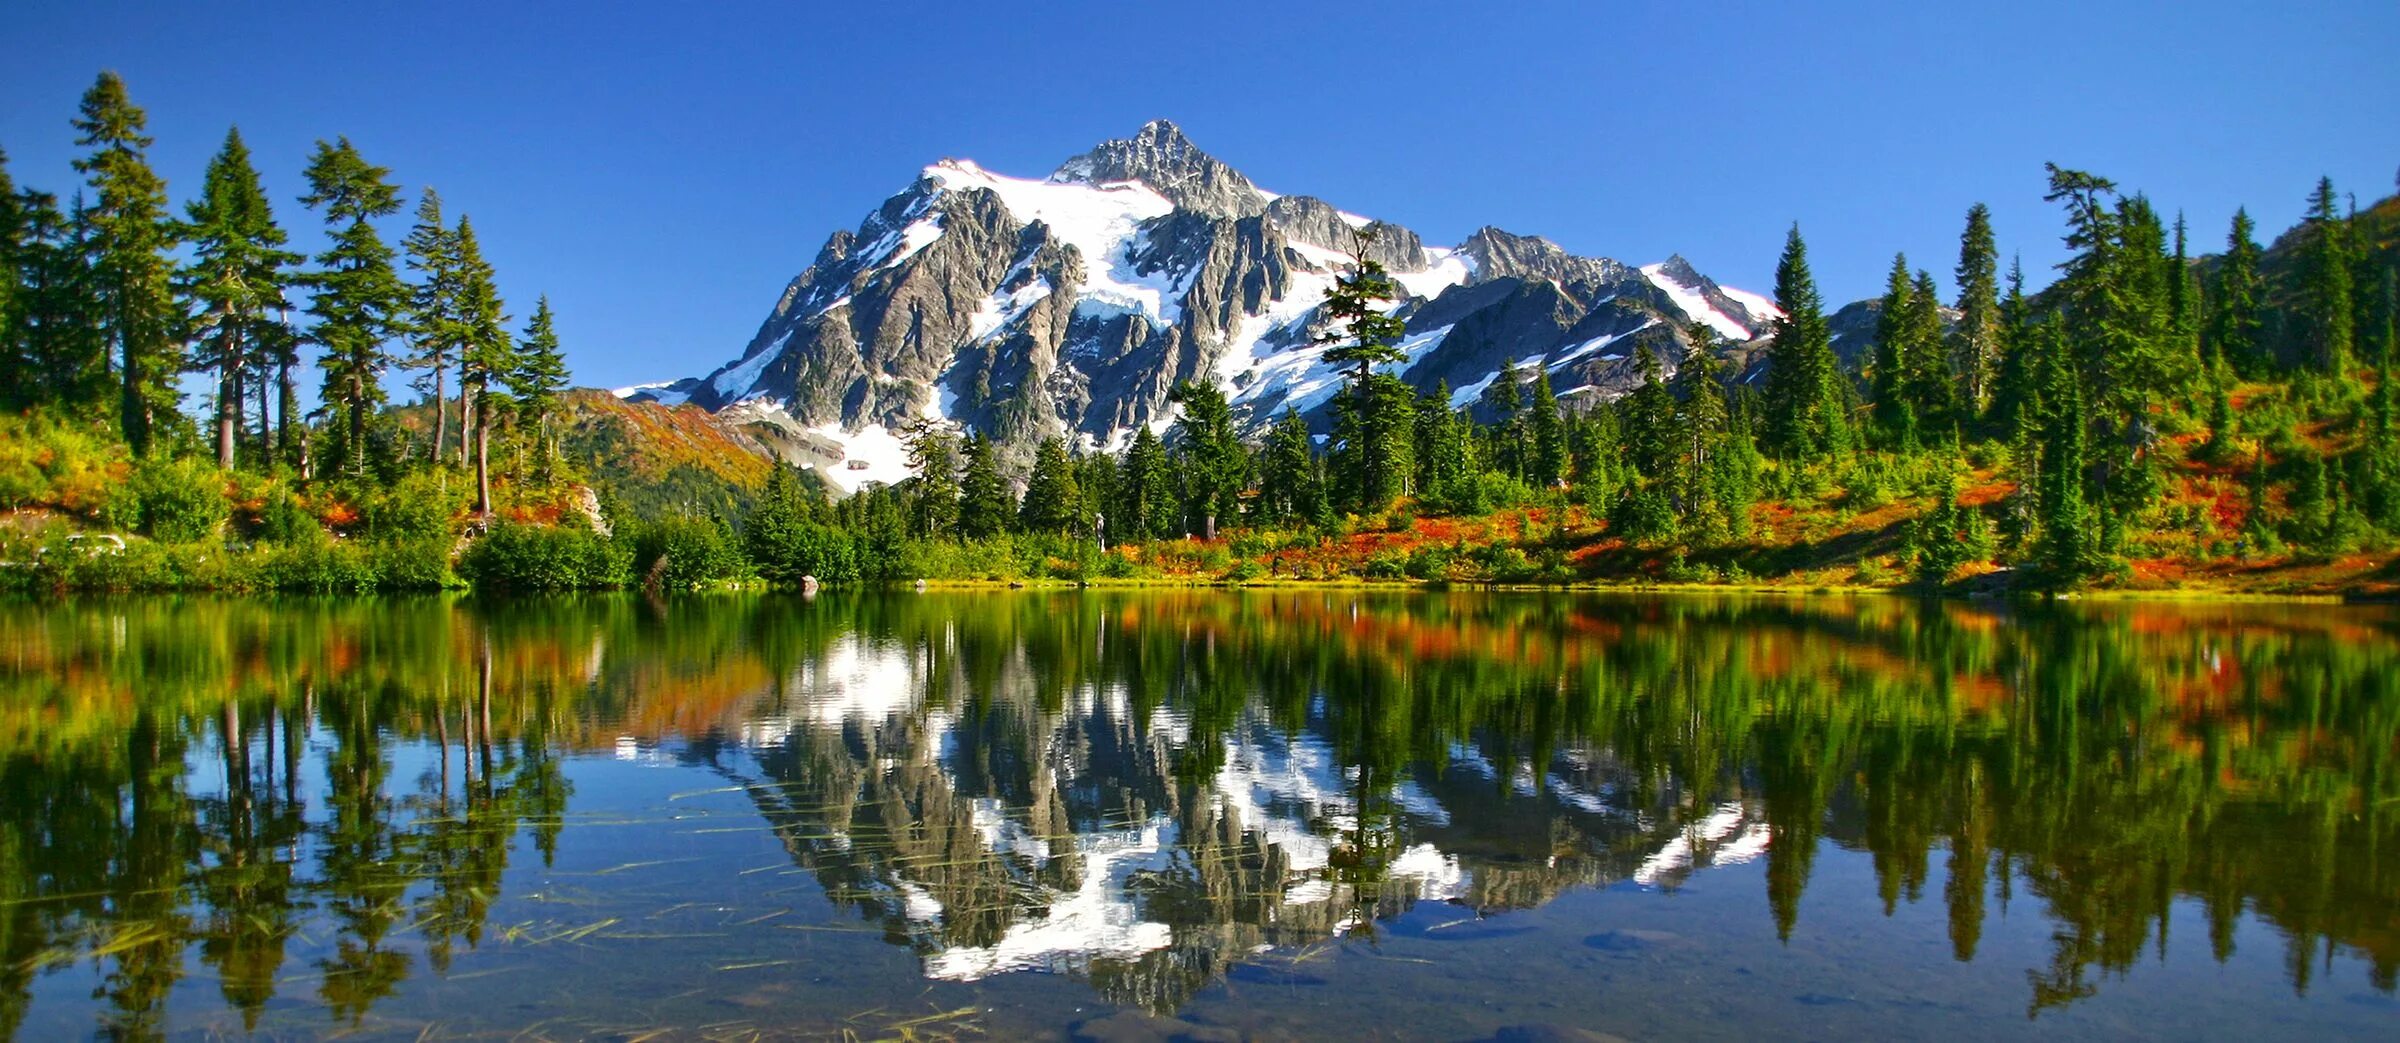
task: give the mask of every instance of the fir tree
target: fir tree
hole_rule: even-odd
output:
[[[1388,373],[1372,373],[1360,392],[1344,396],[1335,403],[1333,449],[1329,457],[1329,470],[1340,475],[1348,507],[1363,512],[1380,511],[1397,498],[1407,494],[1414,470],[1413,459],[1416,395],[1406,383]]]
[[[1170,400],[1182,407],[1174,426],[1175,451],[1185,485],[1185,507],[1194,531],[1207,531],[1212,517],[1217,525],[1230,525],[1240,514],[1240,492],[1246,484],[1246,456],[1234,424],[1231,409],[1221,389],[1206,381],[1185,381],[1170,391]]]
[[[495,419],[508,408],[505,380],[519,366],[516,350],[505,327],[507,317],[489,264],[484,261],[469,218],[462,215],[452,237],[459,289],[456,300],[460,350],[461,390],[468,407],[462,418],[463,432],[471,433],[477,479],[477,512],[487,515],[491,512],[489,449],[491,430]]]
[[[1087,522],[1074,466],[1061,439],[1050,436],[1039,443],[1020,509],[1021,524],[1025,531],[1058,535],[1078,533]]]
[[[1409,471],[1406,460],[1411,425],[1406,416],[1388,415],[1385,410],[1396,407],[1402,414],[1410,413],[1414,395],[1397,396],[1374,380],[1374,367],[1406,357],[1396,343],[1405,333],[1405,322],[1383,312],[1384,303],[1398,296],[1398,290],[1381,263],[1370,256],[1372,231],[1354,232],[1357,267],[1337,280],[1320,309],[1328,328],[1316,338],[1329,346],[1323,357],[1332,364],[1353,366],[1351,399],[1343,413],[1352,419],[1347,425],[1337,423],[1336,440],[1339,453],[1352,463],[1346,468],[1353,503],[1380,504],[1405,491]]]
[[[1929,273],[1919,270],[1912,288],[1903,322],[1903,394],[1915,419],[1914,427],[1920,441],[1937,441],[1946,437],[1954,422],[1954,390],[1957,386],[1944,345],[1944,324],[1937,287]]]
[[[1419,398],[1415,408],[1416,442],[1413,450],[1416,467],[1416,488],[1419,499],[1439,509],[1455,512],[1470,509],[1479,470],[1471,417],[1449,405],[1453,395],[1445,379]]]
[[[1796,224],[1790,230],[1777,268],[1776,303],[1783,316],[1775,321],[1765,405],[1767,443],[1775,453],[1804,461],[1843,453],[1849,446],[1849,428],[1841,377],[1822,310],[1822,301],[1807,264],[1805,244]]]
[[[23,405],[42,404],[71,417],[114,420],[117,394],[112,386],[107,344],[101,334],[94,274],[86,263],[88,228],[80,202],[71,212],[61,209],[55,196],[26,189],[17,198],[16,213],[24,228],[13,274],[17,282],[5,337],[9,349],[23,360],[31,382],[17,391]]]
[[[197,341],[192,364],[216,374],[215,415],[218,466],[234,467],[237,435],[242,426],[246,381],[263,380],[279,338],[269,327],[278,324],[293,277],[290,271],[303,258],[282,248],[288,239],[272,217],[271,207],[238,130],[232,130],[207,168],[202,195],[187,205],[183,238],[192,245],[192,257],[180,279],[199,312],[186,320]]]
[[[462,274],[455,232],[446,225],[438,193],[429,186],[423,190],[415,215],[416,221],[402,243],[408,268],[419,273],[420,280],[411,291],[405,329],[416,346],[406,365],[425,372],[418,380],[419,390],[429,392],[435,411],[432,457],[439,462],[448,447],[450,404],[447,397],[448,372],[464,348],[466,332],[459,312]],[[461,388],[461,417],[464,424],[465,388]]]
[[[1661,363],[1646,342],[1637,345],[1634,359],[1643,381],[1618,403],[1626,456],[1637,472],[1646,479],[1665,479],[1671,477],[1681,440],[1676,429],[1677,402],[1665,383]]]
[[[2353,353],[2354,326],[2353,277],[2349,252],[2349,225],[2336,210],[2336,197],[2330,178],[2322,178],[2311,197],[2309,211],[2305,219],[2298,275],[2297,310],[2310,360],[2325,373],[2338,376],[2347,373]]]
[[[317,321],[308,336],[324,350],[318,362],[325,372],[324,400],[342,422],[347,468],[357,474],[365,469],[366,431],[371,413],[385,400],[379,376],[390,360],[384,346],[403,321],[407,290],[393,267],[394,255],[371,222],[398,211],[401,201],[386,169],[367,163],[345,137],[334,144],[318,141],[305,173],[311,190],[300,202],[323,213],[333,242],[317,259],[319,269],[306,280],[314,291],[307,310]]]
[[[1308,520],[1319,496],[1314,487],[1317,469],[1311,437],[1306,423],[1295,410],[1287,409],[1271,428],[1260,455],[1259,468],[1260,479],[1256,510],[1259,523],[1268,526],[1280,526]]]
[[[957,533],[960,515],[959,452],[957,439],[946,427],[934,422],[917,421],[906,430],[912,476],[908,481],[911,497],[913,530],[921,537],[931,539],[947,538]]]
[[[19,330],[23,294],[21,290],[25,260],[33,248],[25,205],[7,169],[6,150],[0,150],[0,406],[12,410],[31,403],[30,393],[39,385],[39,377],[22,345]]]
[[[1953,362],[1962,379],[1960,411],[1970,418],[1982,417],[1993,401],[1993,383],[2001,355],[1999,297],[1996,265],[1997,250],[1988,207],[1979,202],[1970,208],[1962,237],[1959,260],[1954,274],[1959,290],[1957,307],[1960,313]]]
[[[1116,501],[1111,514],[1110,529],[1122,540],[1143,540],[1181,535],[1180,511],[1177,506],[1172,464],[1162,442],[1147,424],[1139,425],[1118,476]]]
[[[1525,412],[1524,377],[1512,356],[1503,360],[1501,367],[1478,397],[1477,405],[1488,419],[1488,427],[1484,433],[1487,446],[1486,458],[1496,469],[1512,477],[1524,479],[1531,454]]]
[[[2040,354],[2044,433],[2041,443],[2039,508],[2043,565],[2058,581],[2072,583],[2092,574],[2095,557],[2084,495],[2085,443],[2084,395],[2076,367],[2070,360],[2057,322],[2043,324]]]
[[[1017,512],[1008,485],[1000,472],[994,447],[990,441],[980,435],[972,435],[966,441],[963,452],[964,463],[959,504],[960,530],[967,538],[984,539],[1002,534]]]
[[[1904,254],[1896,254],[1887,278],[1887,289],[1878,311],[1876,331],[1876,351],[1870,383],[1873,413],[1881,440],[1886,446],[1914,445],[1917,416],[1908,395],[1908,342],[1912,329],[1912,296],[1914,289]]]
[[[561,394],[566,390],[569,376],[557,334],[552,310],[545,294],[537,299],[537,307],[521,336],[511,366],[503,378],[522,426],[531,430],[539,449],[545,475],[554,466],[559,452],[554,424]],[[441,395],[437,384],[435,398],[438,404]]]
[[[113,72],[103,72],[82,98],[79,117],[72,123],[80,135],[76,143],[94,151],[74,162],[74,168],[88,177],[96,198],[86,217],[96,319],[107,351],[113,351],[120,380],[119,421],[126,440],[136,454],[148,453],[158,423],[178,416],[176,379],[183,370],[168,250],[174,245],[164,182],[147,164],[146,114],[129,101],[123,81]]]
[[[1682,454],[1679,469],[1679,494],[1691,513],[1714,514],[1720,482],[1716,479],[1727,463],[1719,458],[1733,436],[1731,405],[1722,380],[1722,367],[1715,353],[1716,345],[1714,332],[1705,322],[1693,322],[1686,327],[1690,346],[1675,376],[1672,389],[1680,404],[1677,425],[1681,432]],[[1731,518],[1718,517],[1704,527],[1719,535],[1729,534]]]
[[[1564,429],[1557,399],[1553,391],[1547,369],[1537,370],[1528,415],[1529,438],[1531,453],[1527,475],[1527,480],[1538,488],[1548,488],[1561,482],[1566,476],[1567,454]]]
[[[2180,359],[2179,367],[2195,374],[2203,372],[2207,364],[2199,348],[2200,323],[2198,313],[2201,302],[2195,271],[2188,254],[2186,222],[2180,210],[2173,227],[2173,252],[2167,273],[2169,351]]]
[[[2207,351],[2211,359],[2233,366],[2238,373],[2254,379],[2265,375],[2266,360],[2261,341],[2264,288],[2260,271],[2261,249],[2255,241],[2254,223],[2245,210],[2236,210],[2228,236],[2227,249],[2218,266],[2214,292],[2209,296],[2210,312],[2206,333]]]

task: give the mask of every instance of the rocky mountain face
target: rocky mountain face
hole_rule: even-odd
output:
[[[1129,139],[1105,142],[1038,181],[1001,176],[962,159],[938,162],[849,231],[836,231],[776,301],[757,333],[733,360],[702,376],[621,391],[635,401],[686,402],[767,429],[840,487],[906,476],[898,430],[924,420],[946,421],[1016,446],[1060,434],[1088,447],[1122,447],[1139,424],[1162,427],[1173,418],[1169,392],[1181,380],[1216,381],[1254,431],[1290,408],[1322,428],[1345,374],[1323,361],[1317,305],[1362,251],[1389,268],[1405,296],[1389,305],[1406,322],[1405,359],[1389,369],[1421,390],[1448,384],[1454,404],[1470,404],[1511,359],[1529,379],[1540,367],[1566,403],[1605,401],[1639,382],[1636,347],[1648,345],[1671,370],[1692,321],[1707,323],[1735,357],[1768,330],[1775,311],[1763,297],[1720,286],[1679,257],[1644,267],[1571,254],[1548,240],[1486,228],[1454,247],[1430,247],[1408,229],[1346,213],[1315,197],[1269,193],[1192,143],[1172,122],[1153,121]]]

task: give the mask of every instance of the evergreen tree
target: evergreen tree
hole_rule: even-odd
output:
[[[436,412],[432,457],[441,461],[448,445],[450,406],[447,396],[448,371],[463,351],[466,333],[460,310],[462,289],[459,250],[455,232],[446,225],[438,193],[430,186],[423,190],[415,215],[417,220],[403,242],[407,267],[419,273],[420,281],[411,291],[405,329],[416,345],[407,367],[424,371],[417,381],[418,389],[429,393]],[[461,388],[461,414],[463,426],[465,388]]]
[[[101,333],[94,273],[87,264],[88,227],[80,201],[71,212],[61,210],[54,195],[28,190],[17,196],[16,214],[24,229],[12,271],[16,284],[7,327],[1,333],[9,350],[22,359],[31,383],[0,390],[0,395],[18,394],[20,405],[43,405],[67,415],[88,419],[114,419],[117,394],[112,385],[107,345]]]
[[[1659,480],[1671,478],[1682,441],[1676,428],[1677,402],[1664,380],[1660,361],[1645,342],[1637,345],[1635,360],[1643,382],[1620,401],[1621,428],[1627,457],[1637,472],[1645,478]]]
[[[2322,178],[2311,197],[2309,211],[2305,219],[2298,273],[2297,311],[2310,361],[2325,373],[2338,376],[2347,373],[2353,354],[2354,324],[2353,275],[2349,253],[2349,225],[2336,210],[2336,197],[2330,178]]]
[[[1139,425],[1119,473],[1115,501],[1109,527],[1123,541],[1169,538],[1182,534],[1172,464],[1162,442],[1147,424]]]
[[[384,346],[403,321],[407,290],[393,267],[394,255],[371,222],[400,208],[398,190],[388,181],[389,169],[368,164],[345,137],[334,144],[318,141],[305,173],[311,190],[300,202],[323,212],[333,244],[316,258],[319,269],[306,280],[314,291],[307,310],[316,320],[309,337],[324,350],[318,362],[325,372],[324,401],[341,421],[346,467],[355,474],[365,469],[366,431],[371,414],[385,400],[379,377],[390,360]]]
[[[1255,513],[1260,524],[1270,527],[1288,525],[1309,520],[1320,494],[1313,487],[1318,479],[1312,440],[1306,423],[1295,410],[1287,409],[1271,428],[1260,455],[1259,466],[1260,481]]]
[[[1340,484],[1347,494],[1347,506],[1362,512],[1383,510],[1395,499],[1408,493],[1414,471],[1413,460],[1416,395],[1406,383],[1388,373],[1372,373],[1359,393],[1342,396],[1335,404],[1333,447],[1329,457],[1329,470],[1340,476]]]
[[[1504,358],[1501,368],[1478,397],[1477,405],[1490,420],[1484,433],[1488,448],[1485,456],[1496,469],[1512,477],[1524,479],[1531,455],[1529,434],[1525,414],[1524,379],[1515,358]]]
[[[1419,398],[1415,410],[1416,437],[1413,453],[1415,465],[1415,487],[1420,500],[1440,510],[1459,512],[1473,509],[1479,469],[1471,416],[1448,405],[1453,397],[1446,379]]]
[[[1783,316],[1775,321],[1765,401],[1766,438],[1769,448],[1788,459],[1810,460],[1843,453],[1849,446],[1849,428],[1842,379],[1822,310],[1822,300],[1807,265],[1805,244],[1795,223],[1777,267],[1776,304]]]
[[[31,403],[30,395],[39,383],[39,377],[22,345],[19,329],[24,294],[21,287],[26,260],[34,247],[24,198],[20,195],[7,168],[6,150],[0,150],[0,407],[13,411]]]
[[[957,439],[947,428],[937,423],[920,421],[907,428],[907,438],[912,476],[908,481],[911,496],[913,529],[921,538],[938,539],[956,535],[960,519],[959,448]]]
[[[1876,351],[1870,382],[1873,412],[1882,444],[1896,448],[1915,445],[1917,418],[1908,394],[1909,377],[1907,359],[1912,328],[1912,296],[1914,290],[1904,253],[1895,255],[1887,280],[1887,290],[1877,314]]]
[[[569,376],[557,334],[552,310],[545,294],[537,299],[537,308],[522,334],[510,369],[503,378],[517,411],[520,424],[531,431],[539,448],[545,475],[554,466],[559,450],[554,425],[560,397],[567,388]],[[438,383],[434,394],[438,407],[441,396]],[[436,456],[438,461],[439,441],[437,437]]]
[[[1720,474],[1728,463],[1720,458],[1733,435],[1731,405],[1722,378],[1722,366],[1717,358],[1715,332],[1704,322],[1693,322],[1686,327],[1689,346],[1683,363],[1679,366],[1671,389],[1679,402],[1677,424],[1681,434],[1681,457],[1678,468],[1678,492],[1689,513],[1703,515],[1707,522],[1701,527],[1712,535],[1729,535],[1731,519],[1717,514]]]
[[[2173,229],[2173,253],[2167,274],[2169,351],[2180,358],[2179,367],[2195,374],[2204,372],[2206,361],[2199,348],[2200,323],[2198,315],[2201,304],[2196,274],[2188,254],[2186,222],[2179,210]]]
[[[1528,415],[1531,455],[1527,475],[1529,482],[1539,488],[1551,488],[1566,478],[1567,452],[1564,427],[1557,398],[1553,391],[1547,369],[1538,370],[1534,383]]]
[[[1020,509],[1021,525],[1025,531],[1050,534],[1075,534],[1087,524],[1075,468],[1061,439],[1049,436],[1039,443]]]
[[[2206,337],[2210,359],[2231,365],[2244,376],[2254,378],[2265,376],[2266,360],[2261,339],[2264,290],[2260,269],[2261,249],[2255,241],[2254,223],[2245,210],[2236,210],[2228,236],[2227,249],[2218,266],[2214,292],[2209,296],[2210,312]]]
[[[2082,383],[2062,339],[2057,322],[2043,324],[2040,357],[2044,431],[2041,443],[2039,506],[2044,567],[2060,582],[2074,582],[2090,576],[2096,561],[2084,495],[2086,429]]]
[[[1954,422],[1954,393],[1958,383],[1951,370],[1949,354],[1946,350],[1938,289],[1929,273],[1919,270],[1912,288],[1904,321],[1903,347],[1904,391],[1920,442],[1945,440]]]
[[[74,162],[74,168],[88,177],[96,199],[86,216],[96,319],[107,351],[113,351],[120,380],[119,420],[124,436],[136,454],[148,453],[158,424],[178,417],[176,377],[184,370],[168,252],[174,244],[164,182],[147,164],[146,114],[130,102],[122,80],[113,72],[103,72],[82,98],[79,117],[72,123],[80,135],[76,143],[94,151]]]
[[[1410,471],[1407,462],[1414,395],[1397,395],[1374,380],[1374,366],[1405,358],[1396,341],[1405,334],[1405,322],[1382,311],[1384,304],[1398,296],[1398,290],[1381,263],[1369,255],[1372,232],[1355,232],[1357,267],[1337,280],[1320,309],[1329,327],[1316,339],[1329,346],[1323,357],[1332,364],[1353,366],[1351,400],[1341,412],[1351,420],[1336,425],[1337,452],[1352,463],[1345,470],[1353,503],[1379,506],[1405,491]],[[1385,413],[1395,407],[1401,416]]]
[[[216,374],[215,417],[218,465],[222,468],[234,467],[237,435],[242,426],[247,381],[263,380],[279,339],[274,329],[288,305],[286,293],[301,255],[282,249],[288,238],[273,218],[270,204],[237,129],[231,131],[207,169],[202,195],[187,205],[183,237],[192,247],[192,258],[181,274],[182,285],[199,308],[187,321],[197,341],[192,364]]]
[[[505,380],[518,369],[518,355],[504,324],[508,321],[489,264],[484,261],[469,219],[462,215],[453,236],[459,288],[456,300],[459,335],[462,396],[469,405],[462,415],[463,431],[471,432],[477,478],[477,512],[488,515],[491,511],[489,445],[493,421],[508,408]]]
[[[1970,208],[1961,241],[1960,255],[1954,274],[1959,290],[1957,307],[1960,313],[1953,362],[1962,379],[1960,412],[1971,418],[1983,416],[1994,398],[1993,384],[2001,355],[2001,321],[1996,264],[1997,250],[1988,207],[1978,202]]]
[[[1184,483],[1186,511],[1193,531],[1205,532],[1212,517],[1218,525],[1230,525],[1240,515],[1240,493],[1246,483],[1246,455],[1235,427],[1231,409],[1221,389],[1206,381],[1185,381],[1170,391],[1170,400],[1182,407],[1173,429],[1175,449]]]
[[[1097,536],[1096,528],[1109,506],[1115,502],[1119,478],[1117,458],[1106,451],[1074,454],[1074,479],[1080,492],[1080,510],[1077,523],[1071,531],[1078,536]]]
[[[960,529],[963,535],[976,539],[989,538],[1003,533],[1016,512],[1012,494],[1000,471],[994,447],[990,441],[980,435],[972,435],[966,441],[963,453],[964,461],[959,507]]]

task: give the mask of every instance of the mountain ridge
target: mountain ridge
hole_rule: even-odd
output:
[[[1162,431],[1176,413],[1168,393],[1181,380],[1210,380],[1223,388],[1252,432],[1289,408],[1320,429],[1345,372],[1324,362],[1316,305],[1361,252],[1385,265],[1405,294],[1389,308],[1408,325],[1396,374],[1423,391],[1447,383],[1462,407],[1512,360],[1526,376],[1548,371],[1562,398],[1605,400],[1639,383],[1636,348],[1647,345],[1670,370],[1684,352],[1686,322],[1705,321],[1730,348],[1763,337],[1775,313],[1763,296],[1720,286],[1679,255],[1640,268],[1611,258],[1578,256],[1548,240],[1485,226],[1454,247],[1429,246],[1408,228],[1343,211],[1318,196],[1271,193],[1196,145],[1172,121],[1152,120],[1130,137],[1102,142],[1037,180],[995,174],[966,159],[942,159],[866,216],[855,230],[836,230],[785,289],[740,355],[703,375],[619,390],[628,399],[695,405],[840,447],[854,463],[825,475],[841,488],[906,476],[893,433],[924,422],[950,423],[1016,447],[1062,435],[1088,449],[1121,448],[1140,424]]]

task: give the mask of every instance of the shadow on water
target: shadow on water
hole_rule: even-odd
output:
[[[1899,910],[1939,903],[1951,961],[1974,964],[1998,904],[2037,907],[2047,942],[2014,1001],[2030,1016],[2145,988],[2129,972],[2167,955],[2176,909],[2198,909],[2212,958],[2229,961],[2246,926],[2272,930],[2295,998],[2341,968],[2364,968],[2348,1000],[2389,1006],[2400,969],[2400,639],[2385,608],[2143,605],[2010,609],[1901,601],[1307,592],[961,594],[523,601],[142,599],[0,604],[0,1030],[84,1023],[132,1036],[260,1025],[279,1009],[320,1030],[366,1026],[490,949],[551,957],[568,990],[523,1020],[571,1014],[573,976],[641,966],[648,947],[621,925],[676,910],[668,893],[596,890],[567,918],[532,916],[563,842],[593,845],[627,868],[656,860],[598,823],[669,822],[694,801],[587,783],[610,764],[649,763],[732,800],[827,906],[818,920],[768,909],[742,932],[863,930],[914,965],[908,979],[982,989],[1047,971],[1132,1011],[1167,1017],[1213,995],[1304,997],[1355,972],[1328,952],[1373,956],[1371,972],[1414,988],[1450,952],[1512,951],[1589,960],[1707,958],[1698,932],[1576,922],[1560,942],[1536,911],[1623,887],[1672,894],[1713,872],[1753,872],[1784,960],[1815,930],[1868,936]],[[1833,906],[1801,898],[1826,859],[1858,860],[1874,897]],[[685,880],[739,886],[731,865],[696,847]],[[682,994],[751,1002],[697,971]],[[972,1022],[931,1018],[896,1023],[928,1035]],[[1382,1031],[1414,1034],[1402,994]],[[808,998],[822,1026],[856,1014]]]

